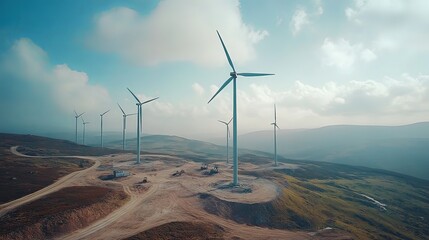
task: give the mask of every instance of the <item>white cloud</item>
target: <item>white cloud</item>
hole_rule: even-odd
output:
[[[378,57],[374,54],[374,52],[368,49],[363,49],[365,50],[361,51],[361,59],[367,62],[369,62],[374,60]]]
[[[248,88],[244,87],[238,88],[237,95],[239,132],[243,133],[268,128],[273,115],[273,103],[277,103],[278,117],[285,128],[310,127],[316,127],[326,124],[339,124],[343,123],[354,124],[402,124],[422,120],[427,116],[426,104],[429,100],[429,76],[419,76],[415,77],[405,74],[398,78],[387,77],[377,80],[358,80],[341,83],[329,82],[317,86],[297,81],[290,89],[276,89],[264,84],[250,84]],[[232,115],[232,98],[230,88],[226,88],[208,105],[206,101],[190,102],[179,101],[173,102],[161,100],[145,106],[145,124],[149,132],[155,129],[157,133],[168,134],[171,129],[177,134],[187,136],[194,136],[199,133],[206,135],[217,134],[222,126],[218,126],[217,119],[226,120]],[[218,87],[214,86],[200,86],[207,89],[200,97],[208,99],[217,91]],[[170,123],[174,119],[174,128]]]
[[[198,83],[194,83],[192,86],[193,91],[198,95],[200,96],[204,95],[205,91],[203,87]]]
[[[429,32],[421,30],[429,28],[429,16],[428,12],[429,6],[429,1],[425,0],[415,0],[411,1],[405,0],[379,0],[375,1],[363,0],[355,0],[353,5],[345,8],[345,14],[348,20],[353,22],[365,29],[366,35],[370,38],[367,40],[373,40],[374,46],[382,50],[397,50],[402,52],[413,50],[422,51],[420,50],[429,51],[429,43],[423,39],[429,39]]]
[[[321,15],[325,12],[324,11],[322,4],[322,1],[320,0],[315,0],[316,11],[316,15]]]
[[[184,0],[186,1],[165,0],[159,2],[158,6],[148,15],[144,16],[129,8],[124,7],[114,8],[102,13],[96,17],[94,32],[90,39],[90,45],[102,51],[116,53],[132,62],[142,65],[155,65],[163,62],[182,61],[189,61],[197,64],[209,66],[225,64],[223,53],[219,51],[220,45],[215,30],[219,30],[234,61],[239,63],[251,60],[256,56],[254,45],[269,35],[266,30],[256,30],[251,26],[243,22],[240,11],[238,0],[200,1]]]
[[[292,33],[294,36],[298,34],[301,30],[303,26],[308,24],[310,23],[308,17],[308,15],[304,9],[300,8],[296,10],[295,10],[290,23],[292,29]]]
[[[101,106],[104,108],[111,101],[107,90],[100,86],[89,84],[88,74],[70,69],[66,64],[58,65],[52,67],[48,61],[47,54],[40,47],[33,43],[30,39],[22,38],[15,42],[6,58],[2,62],[2,72],[22,81],[28,81],[36,83],[42,89],[47,90],[50,96],[38,96],[40,99],[51,98],[51,102],[65,112],[72,113],[74,108],[79,108],[79,111],[88,111],[99,110]],[[33,100],[37,102],[38,98]]]
[[[370,62],[376,59],[377,57],[374,52],[366,48],[364,48],[362,44],[352,44],[348,41],[342,38],[341,38],[334,42],[328,38],[325,38],[321,48],[323,55],[323,63],[328,66],[333,66],[346,71],[351,70],[357,61],[360,60],[367,62]]]
[[[401,119],[401,115],[412,113],[419,113],[423,111],[427,111],[426,103],[429,98],[429,76],[422,75],[417,77],[413,77],[405,74],[398,79],[387,77],[378,81],[370,80],[352,81],[342,84],[331,82],[326,83],[319,87],[306,84],[299,81],[295,82],[294,87],[288,90],[280,91],[271,90],[267,85],[251,85],[252,93],[247,96],[252,96],[246,105],[253,101],[271,104],[274,96],[278,104],[290,109],[300,109],[300,111],[309,111],[322,116],[347,116],[351,118],[357,115],[367,117],[385,115],[394,115]]]

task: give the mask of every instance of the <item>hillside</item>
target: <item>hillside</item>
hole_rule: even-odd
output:
[[[384,169],[401,173],[425,179],[429,179],[429,150],[429,123],[419,123],[410,125],[390,127],[386,126],[332,126],[315,129],[289,130],[278,130],[278,152],[286,158],[297,159],[301,159],[339,163]],[[239,137],[240,147],[262,151],[273,152],[273,134],[271,130],[263,131],[246,134]]]
[[[229,184],[232,177],[231,165],[227,165],[223,158],[216,159],[215,149],[204,154],[205,149],[216,145],[174,137],[170,137],[171,142],[165,141],[165,136],[154,136],[152,149],[164,150],[163,143],[169,154],[156,153],[144,154],[142,164],[135,164],[135,154],[123,153],[89,158],[96,163],[90,168],[67,175],[72,177],[53,183],[56,187],[49,191],[50,187],[42,189],[37,198],[20,203],[0,205],[0,216],[5,230],[1,234],[24,238],[32,234],[44,237],[59,236],[63,239],[143,239],[151,237],[162,239],[208,239],[200,235],[206,231],[208,236],[217,239],[366,239],[428,239],[429,235],[429,181],[384,170],[324,162],[281,159],[280,166],[274,168],[270,154],[253,151],[240,155],[239,176],[241,186],[233,187]],[[37,146],[42,147],[44,153],[52,153],[61,140],[27,137],[34,140],[32,151],[39,152]],[[10,161],[16,164],[32,164],[33,159],[47,164],[52,157],[19,155],[20,161]],[[102,177],[112,173],[112,169],[120,169],[130,172],[130,176],[117,179],[107,179]],[[106,212],[101,212],[99,205],[92,205],[100,199],[113,199]],[[215,175],[201,169],[201,162],[208,162],[210,167],[217,166],[219,170]],[[100,213],[97,218],[80,225],[74,219],[85,218]],[[122,191],[117,197],[107,197],[108,189]],[[23,154],[12,149],[3,148],[5,154]],[[13,143],[25,146],[26,136],[18,136],[24,140]],[[21,231],[21,223],[28,227],[30,232]],[[73,194],[78,192],[78,185],[86,194]],[[85,208],[79,208],[80,203],[88,203]],[[184,155],[199,156],[194,160]],[[12,171],[15,166],[9,165],[7,171]],[[173,155],[174,150],[184,156]],[[120,209],[109,214],[115,207]],[[42,146],[47,140],[50,145]],[[8,186],[14,186],[10,181]],[[48,201],[54,204],[44,204]]]
[[[147,135],[142,137],[141,150],[145,152],[168,154],[176,155],[196,161],[218,161],[222,159],[226,159],[226,146],[218,145],[212,143],[175,136],[165,135]],[[268,158],[272,158],[272,154],[259,151],[239,148],[239,155],[254,155],[263,156]],[[126,143],[126,150],[136,150],[136,139],[128,139]],[[122,147],[122,141],[113,141],[105,144],[110,148],[121,149]],[[230,145],[229,154],[229,159],[232,160],[232,148]]]

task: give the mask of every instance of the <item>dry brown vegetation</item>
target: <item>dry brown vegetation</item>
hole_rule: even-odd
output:
[[[51,184],[56,180],[72,172],[84,169],[84,168],[92,165],[91,161],[74,158],[51,158],[47,159],[37,158],[30,158],[20,157],[12,154],[9,149],[0,148],[0,188],[2,193],[8,193],[6,194],[0,194],[0,203],[5,203],[19,198],[41,189]]]
[[[33,239],[42,239],[51,238],[84,227],[93,222],[106,216],[115,209],[119,207],[130,198],[125,192],[102,187],[90,186],[75,186],[65,188],[30,203],[22,206],[0,217],[0,239],[29,239],[29,235]]]
[[[23,153],[34,156],[71,156],[69,155],[78,156],[99,156],[111,154],[125,152],[121,150],[104,148],[94,147],[76,144],[72,142],[65,140],[55,139],[31,135],[24,135],[12,134],[0,133],[0,148],[8,149],[13,146],[21,146],[19,150]]]
[[[170,222],[154,228],[148,230],[135,235],[125,239],[130,240],[141,240],[145,239],[160,240],[179,240],[183,239],[192,240],[223,239],[224,229],[220,226],[208,223],[200,222]]]
[[[8,202],[19,198],[39,190],[51,184],[56,180],[70,173],[84,169],[92,165],[92,161],[84,159],[55,157],[47,158],[40,158],[36,157],[28,158],[15,155],[11,153],[10,148],[19,145],[17,150],[23,154],[33,156],[49,156],[82,155],[93,156],[121,152],[120,150],[116,150],[96,148],[85,146],[75,144],[69,141],[48,138],[30,135],[21,135],[0,133],[0,192],[8,194],[0,194],[0,204]]]

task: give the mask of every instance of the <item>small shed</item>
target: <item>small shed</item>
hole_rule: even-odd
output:
[[[121,170],[114,170],[113,173],[114,178],[125,177],[130,175],[131,174],[127,171]]]

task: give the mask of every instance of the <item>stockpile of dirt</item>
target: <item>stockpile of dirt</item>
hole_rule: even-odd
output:
[[[25,205],[0,217],[0,239],[28,239],[28,235],[33,239],[46,239],[61,235],[84,227],[95,221],[104,217],[128,201],[129,197],[124,191],[94,186],[76,186],[64,188],[45,197]]]
[[[223,239],[224,229],[220,226],[208,223],[198,222],[170,222],[154,228],[148,230],[127,238],[127,240],[141,240],[145,239],[160,240],[179,240],[184,239],[188,240]]]

